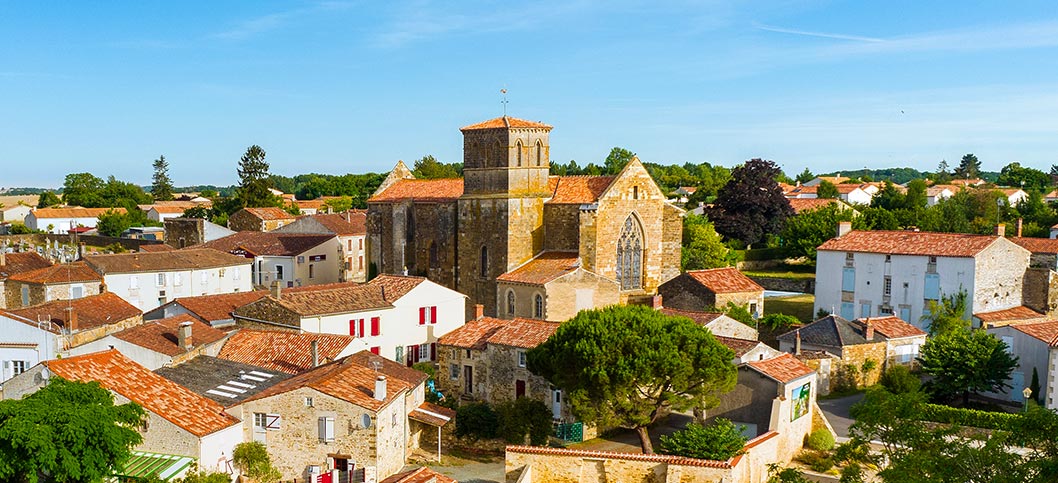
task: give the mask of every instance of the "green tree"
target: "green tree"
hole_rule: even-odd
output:
[[[324,201],[324,205],[328,207],[332,213],[341,213],[347,211],[353,208],[353,199],[349,196],[342,196],[337,198],[332,198]]]
[[[908,182],[907,184],[904,202],[904,207],[908,209],[921,209],[927,207],[927,194],[926,196],[927,187],[925,181],[921,179],[916,179]]]
[[[739,240],[749,246],[762,240],[768,235],[780,233],[787,218],[795,213],[774,178],[780,171],[775,162],[758,159],[752,159],[732,171],[732,179],[719,191],[713,207],[708,212],[708,216],[714,223],[716,230],[726,238]]]
[[[708,460],[724,461],[741,453],[747,439],[742,433],[746,426],[737,426],[729,420],[722,418],[716,418],[711,425],[702,425],[692,421],[684,429],[660,437],[661,447],[661,453]]]
[[[635,155],[635,153],[620,147],[614,147],[610,152],[604,161],[603,167],[606,174],[618,174],[624,167]]]
[[[799,319],[793,316],[779,313],[774,313],[772,314],[767,314],[760,319],[760,326],[767,328],[771,331],[777,333],[785,332],[794,326],[800,323]]]
[[[949,399],[961,394],[963,405],[968,404],[970,394],[988,391],[999,392],[1011,386],[1006,382],[1017,365],[1018,358],[1009,354],[1007,345],[993,335],[981,330],[954,330],[930,338],[923,346],[918,360],[921,364],[922,372],[932,377],[926,384],[927,391],[935,397],[941,399]]]
[[[980,174],[980,162],[974,154],[968,153],[962,157],[959,166],[955,169],[954,174],[957,178],[964,179],[976,179]]]
[[[226,473],[222,473],[199,471],[192,471],[178,481],[178,483],[231,483],[231,475]]]
[[[100,234],[112,237],[118,237],[135,224],[128,214],[119,212],[112,209],[98,216],[98,221],[96,227]]]
[[[0,400],[0,481],[36,483],[45,474],[49,481],[68,482],[97,482],[112,475],[127,460],[133,447],[141,442],[142,438],[137,428],[145,414],[142,408],[134,403],[115,405],[112,394],[97,383],[70,382],[60,378],[52,378],[46,386],[21,400],[12,399]]]
[[[193,218],[210,219],[212,214],[212,209],[201,206],[194,206],[186,209],[181,216],[184,218]]]
[[[210,198],[210,199],[218,197],[219,195],[218,191],[213,189],[204,189],[199,192],[199,196],[206,198]]]
[[[803,184],[816,178],[816,176],[806,167],[801,173],[796,176],[795,181]]]
[[[66,175],[63,188],[63,199],[65,203],[72,206],[95,207],[101,207],[105,205],[100,194],[104,187],[104,181],[90,173],[74,173]]]
[[[731,252],[722,242],[713,225],[705,216],[699,216],[689,213],[684,220],[683,231],[683,246],[681,254],[683,270],[695,270],[721,267],[731,265]]]
[[[1052,179],[1049,174],[1037,169],[1029,167],[1023,167],[1019,162],[1013,162],[1003,167],[995,184],[1002,186],[1021,187],[1027,190],[1032,190],[1039,191],[1046,190],[1052,183]]]
[[[53,192],[49,191],[45,191],[40,194],[38,198],[37,208],[45,208],[53,206],[60,205],[62,202],[57,195]]]
[[[906,195],[898,189],[893,183],[886,181],[878,192],[872,198],[871,203],[871,207],[882,208],[886,210],[892,210],[901,209],[906,206]]]
[[[913,374],[907,366],[899,365],[894,365],[885,370],[882,374],[879,381],[882,386],[892,393],[897,394],[901,394],[920,391],[921,386],[921,382],[919,378]]]
[[[246,476],[260,483],[273,483],[277,481],[281,478],[280,472],[273,466],[264,444],[257,442],[244,442],[236,445],[232,454],[233,465]]]
[[[280,200],[269,191],[269,164],[265,161],[266,153],[259,145],[251,145],[240,159],[237,171],[240,181],[236,197],[242,207],[269,207],[281,205]]]
[[[970,326],[968,306],[968,295],[964,289],[956,293],[943,297],[939,300],[931,300],[927,305],[927,313],[922,316],[921,320],[927,323],[928,330],[931,336],[935,336],[958,331],[968,330]]]
[[[826,180],[822,180],[817,186],[817,198],[824,199],[836,199],[840,196],[836,186],[832,183]]]
[[[788,218],[781,233],[781,239],[782,245],[787,255],[792,258],[804,257],[813,263],[815,262],[817,247],[826,241],[836,236],[838,221],[854,221],[853,210],[840,210],[835,202],[826,206],[810,210],[803,211],[795,216]]]
[[[173,199],[173,185],[168,173],[169,166],[163,155],[153,162],[154,175],[153,173],[153,182],[151,194],[156,201],[167,201]]]
[[[933,175],[931,179],[938,184],[945,184],[950,182],[952,178],[952,174],[949,170],[949,165],[946,160],[942,160],[938,165],[938,167],[936,171]]]
[[[457,170],[455,165],[442,163],[437,160],[433,155],[426,155],[415,161],[414,166],[413,173],[417,179],[429,179],[458,178],[461,170]]]
[[[1036,367],[1033,367],[1033,371],[1031,381],[1029,386],[1033,400],[1036,404],[1040,404],[1043,399],[1041,394],[1041,389],[1038,372]]]
[[[639,306],[613,306],[602,309],[581,311],[572,319],[562,324],[548,340],[528,352],[529,370],[565,391],[573,413],[582,420],[634,429],[639,436],[644,453],[653,453],[647,427],[670,410],[675,411],[714,407],[719,403],[719,395],[731,390],[736,382],[736,370],[732,362],[733,352],[718,342],[710,332],[687,318],[666,316],[650,308]]]

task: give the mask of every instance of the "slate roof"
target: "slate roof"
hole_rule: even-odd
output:
[[[837,315],[831,314],[801,328],[788,332],[777,337],[778,340],[793,342],[799,330],[803,344],[832,347],[840,347],[878,342],[884,341],[884,337],[876,331],[873,339],[869,343],[863,334],[863,329],[860,324],[851,322]]]
[[[172,367],[164,367],[157,369],[155,373],[196,393],[228,407],[236,405],[248,398],[292,376],[283,372],[210,356],[200,355],[189,361]]]
[[[277,384],[245,400],[248,401],[262,399],[306,387],[370,410],[377,411],[394,401],[400,394],[411,389],[424,382],[428,378],[426,374],[364,350],[349,356],[309,370]],[[374,397],[376,377],[383,374],[387,380],[386,398],[383,402]],[[378,365],[377,371],[374,364]]]
[[[299,333],[287,331],[240,329],[230,336],[218,354],[220,358],[293,374],[312,369],[311,341],[318,340],[318,354],[320,362],[333,360],[356,339],[350,336],[327,334]]]
[[[864,231],[854,230],[840,237],[830,239],[818,247],[818,251],[837,251],[927,256],[974,257],[1001,237],[992,235],[978,235],[949,233],[902,231]]]
[[[6,311],[26,320],[15,319],[33,326],[37,325],[38,318],[49,319],[55,324],[63,328],[68,328],[66,307],[72,307],[77,314],[78,324],[77,332],[120,322],[143,314],[140,310],[110,291],[106,293],[69,300],[56,300],[33,306]],[[47,330],[55,332],[53,327],[41,326]]]
[[[35,252],[22,252],[18,253],[9,253],[5,254],[5,264],[0,266],[0,279],[5,279],[13,275],[49,267],[52,263],[40,255]]]
[[[172,317],[145,322],[113,334],[113,337],[170,357],[179,355],[187,352],[178,346],[178,334],[179,326],[185,322],[192,322],[192,350],[202,345],[216,342],[224,338],[228,333],[212,327],[187,314],[181,314]]]
[[[395,474],[380,481],[379,483],[456,483],[456,480],[436,472],[427,467],[421,467],[414,470]]]
[[[240,211],[244,211],[259,219],[268,221],[273,220],[281,220],[294,219],[295,216],[278,207],[256,207],[254,208],[244,208]]]
[[[537,128],[551,130],[552,126],[538,122],[521,119],[508,116],[504,116],[492,119],[460,128],[460,131],[503,128]]]
[[[996,322],[1035,319],[1043,318],[1045,316],[1025,306],[1017,306],[1012,308],[986,312],[974,313],[973,315],[979,319],[985,324]]]
[[[180,271],[246,265],[253,263],[246,258],[237,256],[211,249],[195,247],[186,249],[170,251],[114,254],[88,255],[84,257],[85,262],[96,271],[103,275],[114,273],[124,273],[170,271]]]
[[[95,208],[73,207],[67,207],[65,208],[42,208],[36,209],[31,212],[37,219],[59,219],[82,218],[95,218],[112,210],[117,213],[125,213],[128,211],[124,208]]]
[[[462,196],[464,188],[464,178],[424,179],[402,179],[393,184],[380,193],[373,196],[366,201],[371,202],[390,202],[412,200],[419,202],[445,202],[454,201]]]
[[[121,395],[194,435],[201,437],[240,423],[238,419],[224,412],[222,406],[148,370],[144,367],[127,358],[114,349],[104,351],[43,362],[55,374],[67,380],[86,381],[96,381],[108,389]]]
[[[1013,324],[1011,327],[1043,342],[1052,347],[1058,346],[1058,321],[1049,321],[1045,322],[1037,323]]]
[[[783,384],[791,382],[797,379],[813,373],[814,370],[790,354],[785,353],[774,358],[761,361],[749,361],[748,365],[763,374]]]
[[[237,308],[256,301],[268,295],[269,291],[261,290],[260,291],[240,292],[179,298],[169,303],[179,305],[204,321],[209,322],[232,319],[232,312]]]
[[[196,249],[207,248],[222,252],[232,253],[241,250],[255,256],[296,256],[331,240],[335,239],[335,235],[319,234],[305,234],[274,232],[243,231],[195,246]]]
[[[717,294],[726,293],[759,292],[763,292],[764,288],[745,275],[733,267],[725,267],[712,269],[688,271],[686,274],[703,286],[712,292]]]
[[[483,317],[468,322],[463,326],[448,333],[438,339],[438,344],[469,349],[484,350],[488,344],[495,344],[528,349],[535,347],[547,340],[557,329],[560,324],[536,319],[521,318],[507,319],[499,319],[491,317]]]
[[[552,204],[588,204],[597,202],[599,198],[613,182],[616,176],[555,176],[549,178],[549,186],[553,193],[552,198],[546,202]]]
[[[871,317],[867,319],[874,328],[875,332],[883,336],[888,339],[895,339],[909,337],[925,336],[927,333],[915,326],[895,316],[887,316],[885,317]],[[865,323],[865,319],[857,319],[855,322],[861,325]]]
[[[55,284],[85,282],[99,282],[103,280],[99,274],[90,268],[82,261],[65,264],[54,265],[39,269],[20,273],[10,276],[9,280],[27,283],[42,284]]]
[[[1058,254],[1058,239],[1042,238],[1011,237],[1009,240],[1034,254]]]
[[[663,308],[658,309],[663,315],[685,317],[690,319],[703,326],[707,325],[725,314],[707,312],[691,311],[668,308],[663,307]]]
[[[570,252],[564,251],[548,251],[540,254],[518,267],[497,277],[498,281],[522,283],[536,285],[542,285],[575,271],[580,267],[579,253],[574,251]]]

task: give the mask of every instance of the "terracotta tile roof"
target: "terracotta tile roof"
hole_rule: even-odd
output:
[[[178,334],[179,326],[186,321],[192,323],[192,349],[201,345],[213,343],[224,338],[227,333],[214,328],[187,314],[182,314],[172,317],[145,322],[112,335],[117,338],[133,344],[167,356],[176,356],[187,352],[178,346]]]
[[[838,251],[928,256],[973,257],[1001,237],[990,235],[978,235],[950,233],[903,231],[864,231],[854,230],[841,237],[833,238],[818,247],[818,251]]]
[[[321,208],[324,204],[325,200],[319,199],[315,199],[311,200],[296,200],[292,202],[300,209],[317,209]]]
[[[506,320],[489,317],[482,318],[469,321],[463,326],[443,336],[438,340],[438,344],[470,349],[481,350],[485,349],[488,344],[494,344],[529,349],[537,346],[547,340],[557,329],[560,324],[536,319],[518,318]]]
[[[868,320],[873,327],[876,333],[881,335],[888,339],[893,339],[909,337],[924,336],[928,334],[917,327],[895,316],[887,316],[885,317],[871,317],[868,319],[859,319],[855,321],[862,325]]]
[[[4,279],[13,275],[40,269],[51,266],[53,264],[35,252],[22,252],[18,253],[9,253],[5,254],[5,264],[0,266],[0,279]]]
[[[1009,240],[1035,254],[1058,254],[1058,239],[1043,238],[1011,237]]]
[[[974,313],[974,317],[978,318],[983,323],[988,323],[1017,320],[1025,320],[1042,318],[1045,316],[1025,306],[1016,306],[1016,307],[994,311]]]
[[[1046,321],[1048,322],[1016,324],[1010,326],[1015,329],[1022,332],[1047,344],[1052,347],[1058,346],[1058,321]]]
[[[357,312],[393,306],[382,296],[382,290],[377,286],[355,283],[345,283],[343,284],[329,284],[325,286],[309,286],[301,287],[297,290],[284,290],[278,299],[269,296],[268,299],[303,317]]]
[[[837,199],[813,198],[789,198],[788,200],[795,213],[799,214],[804,211],[814,210],[837,203]]]
[[[800,354],[796,354],[795,357],[803,361],[807,360],[811,360],[828,359],[836,358],[838,357],[826,351],[818,350],[802,350]]]
[[[446,178],[444,179],[430,179],[426,180],[412,179],[402,179],[393,184],[380,193],[373,196],[366,201],[370,202],[390,202],[410,200],[422,202],[444,202],[453,201],[462,196],[464,189],[464,180],[460,178]]]
[[[295,218],[295,216],[278,207],[257,207],[255,208],[244,208],[240,211],[244,211],[259,219],[268,221],[277,220],[291,220]]]
[[[841,184],[850,179],[851,178],[840,176],[820,176],[816,178],[822,181],[826,181],[836,185]]]
[[[538,122],[525,120],[506,116],[496,118],[478,123],[462,127],[461,131],[485,129],[506,128],[538,128],[550,130],[552,126]]]
[[[935,196],[941,193],[945,190],[947,190],[950,192],[955,193],[965,188],[962,186],[950,184],[941,184],[939,185],[935,185],[928,187],[926,192],[928,196]]]
[[[139,246],[138,251],[143,252],[159,252],[172,251],[176,249],[169,245],[162,243],[156,244],[144,244]]]
[[[414,470],[395,474],[379,482],[380,483],[456,483],[456,480],[436,472],[426,467],[421,467]]]
[[[335,235],[317,234],[306,234],[275,232],[242,231],[231,235],[195,246],[195,249],[207,248],[223,252],[241,255],[245,253],[256,256],[296,256],[327,242],[335,239]]]
[[[733,460],[722,461],[698,459],[674,455],[635,453],[570,449],[564,448],[555,448],[540,446],[506,446],[505,452],[512,453],[566,456],[571,458],[604,459],[665,463],[672,465],[704,467],[725,469],[733,467]]]
[[[200,437],[241,423],[238,419],[224,412],[222,406],[152,372],[124,356],[114,349],[104,351],[43,362],[54,374],[68,380],[85,381],[96,381],[106,388],[123,396],[181,428]]]
[[[542,285],[575,271],[580,267],[579,252],[550,251],[541,253],[520,266],[497,277],[497,281],[512,282],[537,285]]]
[[[366,211],[360,210],[353,210],[344,213],[312,215],[312,218],[335,234],[343,236],[362,235],[366,235]]]
[[[954,185],[970,186],[974,186],[985,183],[985,181],[976,177],[975,179],[953,179],[949,182]]]
[[[210,322],[231,319],[233,311],[237,308],[256,301],[268,295],[269,291],[259,290],[261,291],[241,292],[179,298],[169,303],[180,305],[203,321]]]
[[[866,185],[860,184],[838,184],[836,186],[837,192],[843,194],[848,194],[857,189],[861,189]]]
[[[148,210],[153,210],[160,214],[183,214],[186,210],[198,206],[194,203],[189,202],[184,205],[155,205],[151,206]]]
[[[309,370],[277,384],[248,399],[248,401],[269,397],[305,387],[311,388],[334,397],[373,411],[377,411],[397,399],[400,394],[416,387],[428,378],[426,374],[364,350],[352,355]],[[385,376],[387,380],[386,396],[383,402],[374,397],[376,379],[380,374]],[[376,370],[372,364],[376,363],[380,367]]]
[[[37,219],[57,219],[80,218],[95,218],[113,209],[116,213],[125,213],[128,211],[124,208],[94,208],[72,207],[64,208],[44,208],[36,209],[31,212]]]
[[[312,369],[311,341],[318,341],[318,355],[321,362],[336,359],[355,339],[349,336],[328,334],[298,333],[286,331],[239,329],[225,343],[218,355],[221,358],[293,374]]]
[[[57,300],[33,306],[8,311],[7,312],[28,320],[23,322],[36,327],[38,319],[49,319],[55,324],[64,328],[68,328],[66,307],[72,307],[77,316],[77,331],[86,330],[120,322],[143,314],[140,310],[111,292],[107,292],[102,294],[84,297],[72,300]]]
[[[90,268],[82,261],[67,264],[55,265],[31,271],[21,273],[10,276],[9,280],[28,283],[43,284],[56,284],[84,282],[99,282],[103,280],[99,274]]]
[[[748,365],[765,375],[781,383],[788,383],[804,376],[814,373],[814,370],[790,354],[786,353],[774,358],[761,361],[754,361],[748,362]]]
[[[553,197],[547,202],[553,204],[584,204],[595,203],[598,199],[612,183],[616,176],[563,176],[550,178],[554,180]]]
[[[703,312],[682,310],[664,307],[657,310],[663,314],[670,316],[676,316],[689,318],[699,324],[704,326],[712,322],[724,314],[720,313]]]
[[[456,415],[456,411],[429,402],[425,402],[408,414],[409,418],[411,419],[438,427],[443,426],[454,419]]]
[[[103,275],[111,273],[122,273],[168,271],[177,271],[247,265],[253,262],[249,259],[210,249],[198,247],[171,251],[114,254],[88,255],[84,257],[85,262],[91,267]]]
[[[790,190],[783,193],[787,195],[810,194],[816,194],[819,187],[815,185],[811,186],[800,185],[802,186],[795,186]]]
[[[427,279],[423,277],[382,274],[371,280],[366,285],[370,287],[378,287],[384,294],[384,300],[392,302],[404,297],[409,292]]]
[[[714,293],[726,293],[761,292],[765,289],[733,267],[724,267],[712,269],[690,271],[686,272],[690,277]]]
[[[735,353],[736,357],[741,357],[762,343],[756,340],[751,340],[720,336],[713,334],[714,338],[719,342],[730,349]]]

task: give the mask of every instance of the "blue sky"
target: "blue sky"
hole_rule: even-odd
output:
[[[1013,161],[1046,170],[1058,160],[1058,13],[1053,2],[797,2],[739,1],[637,2],[626,1],[446,2],[308,1],[304,2],[17,2],[0,0],[0,137],[0,186],[60,186],[65,173],[87,171],[148,184],[151,160],[164,153],[176,184],[234,184],[236,162],[249,144],[264,146],[274,174],[388,171],[398,159],[410,161],[430,153],[447,162],[462,160],[461,126],[501,115],[500,88],[509,89],[509,114],[552,124],[552,161],[600,162],[614,145],[629,148],[646,161],[666,163],[709,162],[730,166],[756,156],[776,160],[788,173],[902,166],[933,170],[942,158],[953,164],[966,152],[976,152],[985,169],[996,170]]]

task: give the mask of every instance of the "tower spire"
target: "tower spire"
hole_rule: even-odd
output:
[[[503,96],[501,103],[503,106],[503,117],[507,117],[507,106],[508,102],[507,95],[507,91],[506,87],[500,89],[500,91]]]

